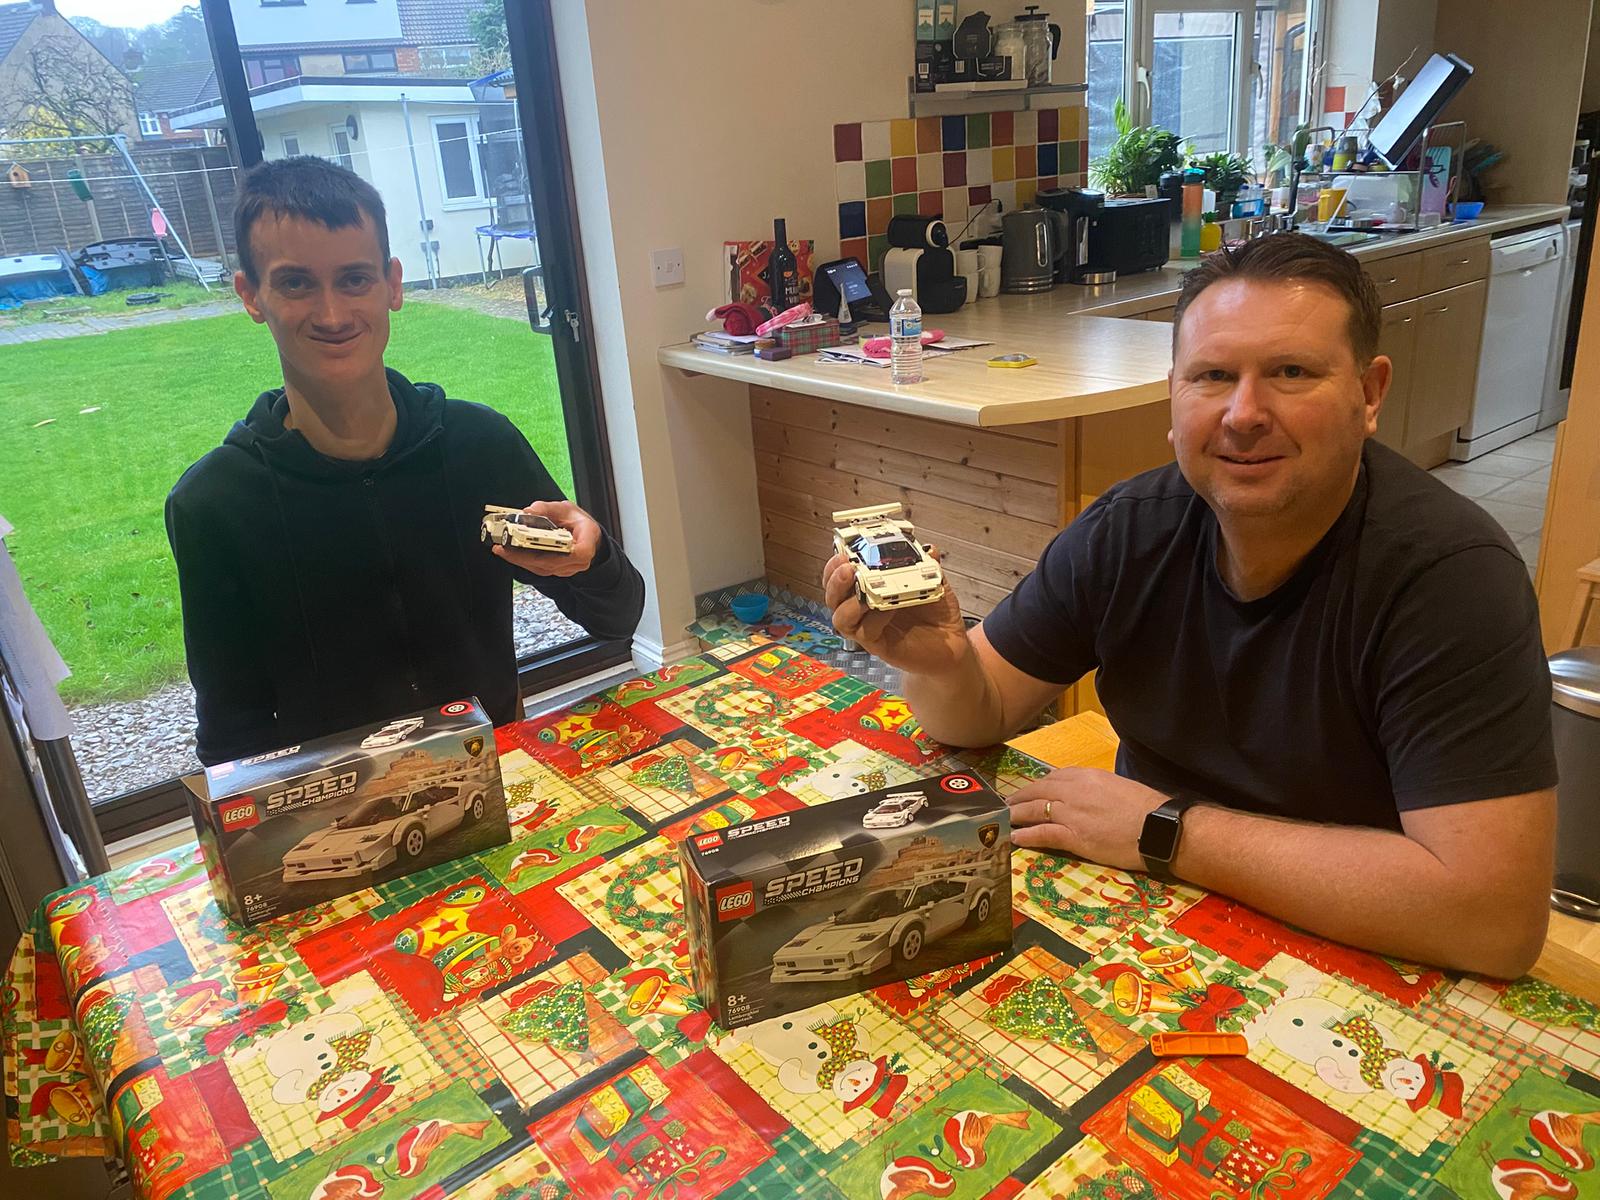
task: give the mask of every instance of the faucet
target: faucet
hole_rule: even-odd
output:
[[[1296,216],[1298,188],[1305,156],[1303,153],[1292,162],[1290,188],[1287,209],[1283,229],[1293,231],[1297,226]],[[1340,131],[1330,125],[1311,127],[1307,132],[1307,151],[1315,144],[1314,135],[1325,130],[1334,138]]]

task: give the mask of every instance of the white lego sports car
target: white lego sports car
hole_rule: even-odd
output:
[[[902,519],[903,509],[898,503],[833,512],[835,549],[848,558],[855,572],[857,595],[867,607],[879,611],[934,602],[944,595],[943,573],[938,563],[917,539],[913,524]]]
[[[908,881],[899,886],[873,890],[826,920],[800,931],[773,955],[772,983],[835,979],[867,975],[893,963],[904,968],[915,962],[928,944],[963,926],[978,926],[988,919],[993,899],[993,881],[974,870],[953,878],[939,878],[924,882]]]
[[[408,717],[392,721],[380,729],[368,735],[361,742],[361,749],[380,749],[396,745],[402,742],[423,725],[425,721],[420,717]]]
[[[379,795],[362,801],[331,825],[308,834],[284,856],[282,877],[285,884],[308,879],[347,877],[381,869],[398,860],[409,863],[417,858],[431,841],[451,832],[465,821],[476,821],[484,815],[486,800],[484,787],[463,782],[435,784],[399,794]]]
[[[571,554],[573,547],[573,535],[546,517],[528,514],[519,509],[495,505],[485,505],[485,513],[480,526],[480,542],[492,542],[501,546],[564,554]]]
[[[863,827],[869,829],[902,827],[910,823],[927,802],[924,794],[919,791],[891,792],[876,806],[865,814],[862,821]]]

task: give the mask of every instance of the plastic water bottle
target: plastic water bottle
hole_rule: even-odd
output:
[[[922,312],[915,300],[911,289],[899,289],[898,297],[889,314],[891,345],[891,376],[894,385],[922,382]]]

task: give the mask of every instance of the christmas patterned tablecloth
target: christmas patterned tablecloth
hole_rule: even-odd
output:
[[[710,1024],[690,988],[674,847],[684,835],[966,765],[1007,793],[1046,768],[1012,749],[954,755],[924,737],[903,701],[784,644],[725,638],[704,655],[497,733],[516,840],[508,846],[380,886],[246,932],[221,919],[193,845],[115,871],[46,900],[5,973],[3,1023],[7,1140],[14,1163],[109,1152],[125,1160],[140,1198],[301,1200],[760,1197],[903,1200],[921,1196],[1091,1200],[1457,1196],[1468,1199],[1600,1196],[1600,1009],[1529,978],[1509,985],[1448,976],[1311,938],[1217,896],[1054,856],[1018,850],[1013,868],[1017,944],[1009,956],[948,969],[727,1035]],[[1176,1029],[1242,1031],[1248,1058],[1157,1062],[1147,1047],[1150,1033]],[[450,973],[448,947],[465,938],[476,946],[473,972]]]

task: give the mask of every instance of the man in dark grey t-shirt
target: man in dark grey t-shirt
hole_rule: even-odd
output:
[[[1010,736],[1088,670],[1121,743],[1116,772],[1062,769],[1011,797],[1017,844],[1188,880],[1324,935],[1400,957],[1510,977],[1528,969],[1544,940],[1552,865],[1555,768],[1550,728],[1550,684],[1534,597],[1516,549],[1488,515],[1371,438],[1392,370],[1378,353],[1379,299],[1354,258],[1305,236],[1281,234],[1212,256],[1186,276],[1176,313],[1171,391],[1175,464],[1115,485],[1054,539],[1035,569],[977,630],[965,631],[956,599],[890,614],[867,612],[853,596],[851,569],[836,557],[823,574],[837,629],[906,672],[906,694],[928,734],[953,745],[985,745]]]

